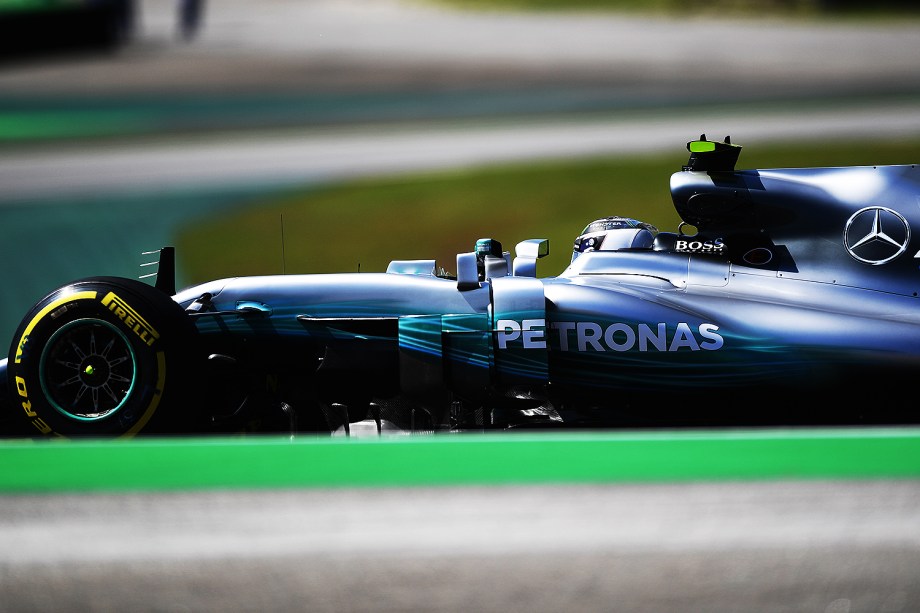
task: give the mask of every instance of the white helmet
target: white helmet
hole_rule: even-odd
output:
[[[575,240],[572,258],[573,262],[581,253],[588,251],[613,251],[623,249],[650,249],[658,232],[657,228],[650,224],[629,218],[617,216],[612,216],[591,222]]]

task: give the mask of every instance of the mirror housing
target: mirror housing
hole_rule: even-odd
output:
[[[529,239],[516,244],[515,251],[516,256],[513,261],[512,272],[513,276],[536,277],[536,260],[549,255],[549,239]]]

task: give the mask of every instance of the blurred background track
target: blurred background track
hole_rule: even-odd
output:
[[[5,546],[0,558],[0,588],[3,611],[274,611],[529,612],[588,611],[661,612],[886,611],[907,613],[920,607],[916,570],[920,564],[916,515],[920,487],[915,481],[839,481],[527,486],[215,491],[2,497],[0,527]]]
[[[444,4],[390,0],[227,0],[208,2],[197,34],[189,40],[177,35],[177,4],[169,0],[141,0],[135,36],[119,49],[9,59],[0,64],[0,257],[7,263],[0,305],[0,328],[12,331],[28,307],[50,289],[75,278],[97,274],[136,276],[141,253],[175,241],[178,234],[272,197],[273,190],[322,186],[355,178],[436,169],[486,166],[500,162],[674,152],[674,170],[683,161],[682,144],[704,132],[755,147],[771,140],[910,139],[920,136],[920,70],[920,22],[916,18],[857,20],[781,17],[720,17],[717,13],[656,16],[586,12],[461,11]],[[182,266],[193,255],[184,250],[179,256],[179,282],[189,282]],[[196,257],[220,259],[224,250],[217,244]],[[417,237],[420,228],[391,227],[386,231]],[[610,183],[611,214],[617,213],[617,185]],[[573,209],[573,225],[588,223]]]
[[[838,20],[765,17],[756,13],[746,18],[687,12],[674,16],[553,11],[544,13],[459,11],[444,4],[395,0],[269,0],[255,4],[241,0],[208,2],[199,33],[190,44],[176,37],[176,4],[170,0],[140,0],[138,31],[126,49],[116,51],[117,57],[7,70],[0,81],[5,92],[112,92],[251,91],[310,91],[463,86],[491,83],[515,88],[541,82],[561,85],[579,83],[597,88],[615,86],[624,91],[645,83],[670,99],[685,86],[692,91],[716,86],[715,94],[732,98],[746,91],[775,94],[799,90],[831,95],[837,91],[864,92],[867,85],[892,90],[916,90],[920,81],[912,52],[920,42],[916,18],[877,20]]]

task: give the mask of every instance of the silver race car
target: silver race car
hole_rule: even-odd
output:
[[[457,255],[454,274],[446,274],[434,260],[393,261],[385,273],[289,275],[221,279],[175,291],[174,250],[162,248],[155,283],[106,276],[75,281],[41,298],[15,332],[8,360],[0,362],[4,423],[8,433],[29,436],[128,436],[143,433],[311,432],[352,434],[563,427],[567,428],[779,424],[901,423],[917,420],[909,390],[920,369],[920,170],[914,165],[754,170],[735,170],[739,145],[702,138],[688,143],[689,161],[669,181],[673,202],[683,222],[673,233],[627,217],[613,216],[591,222],[575,241],[570,265],[557,276],[539,276],[538,260],[549,252],[548,242],[538,238],[517,243],[513,255],[492,237],[476,240],[474,250]]]

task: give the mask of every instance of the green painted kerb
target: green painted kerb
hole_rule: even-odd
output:
[[[69,2],[66,0],[0,0],[0,13],[6,12],[25,11],[51,10],[77,4],[76,2]]]
[[[224,488],[271,488],[634,482],[711,480],[920,478],[920,429],[843,430],[620,433],[449,435],[384,439],[276,438],[150,439],[127,441],[7,441],[0,443],[0,492],[30,492],[161,490]]]
[[[154,125],[153,120],[141,111],[99,111],[95,110],[75,111],[0,111],[0,145],[6,141],[49,140],[54,139],[129,134],[151,129]]]

